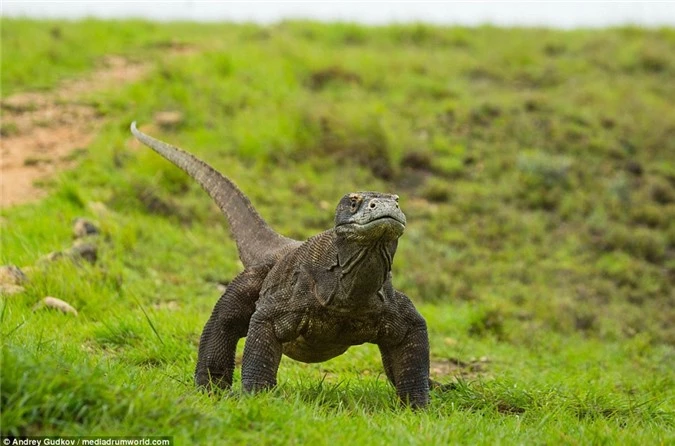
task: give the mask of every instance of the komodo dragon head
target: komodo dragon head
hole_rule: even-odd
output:
[[[336,210],[335,223],[336,232],[340,236],[354,242],[380,240],[396,240],[403,234],[406,223],[406,218],[400,208],[398,195],[387,194],[378,192],[358,192],[345,195],[339,202]]]

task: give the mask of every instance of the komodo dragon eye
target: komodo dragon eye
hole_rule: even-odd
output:
[[[359,194],[353,194],[349,196],[350,200],[350,211],[355,212],[358,208],[363,199],[362,198]]]

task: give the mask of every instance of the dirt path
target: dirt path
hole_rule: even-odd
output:
[[[36,200],[45,195],[46,191],[36,186],[36,181],[43,180],[58,171],[73,165],[74,152],[85,149],[92,140],[104,121],[92,106],[77,101],[83,94],[104,90],[113,86],[138,80],[149,71],[150,65],[131,62],[117,55],[104,58],[101,66],[83,78],[63,82],[52,91],[41,93],[23,93],[11,96],[1,101],[2,121],[0,152],[0,208]]]

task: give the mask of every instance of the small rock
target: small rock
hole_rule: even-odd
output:
[[[27,277],[21,269],[16,266],[12,265],[5,265],[0,267],[0,285],[21,285],[27,281]]]
[[[34,308],[35,311],[41,308],[49,308],[56,309],[64,313],[76,315],[77,317],[78,313],[76,309],[66,302],[60,299],[51,296],[47,296],[40,301]]]
[[[85,260],[92,264],[96,263],[97,259],[97,247],[94,243],[88,242],[78,239],[68,251],[58,251],[52,252],[40,258],[38,262],[45,263],[57,261],[67,258],[74,261]]]
[[[17,285],[6,284],[2,284],[1,286],[0,284],[0,295],[7,296],[20,293],[24,291],[25,289],[24,287]]]
[[[90,235],[94,235],[99,234],[99,230],[97,226],[92,222],[84,218],[75,218],[73,226],[73,233],[76,238],[82,238]]]
[[[97,247],[95,244],[78,240],[68,252],[69,257],[74,260],[83,259],[93,264],[97,262]]]
[[[155,114],[154,119],[155,123],[162,129],[169,130],[178,127],[184,121],[184,117],[182,113],[178,111],[163,111]]]

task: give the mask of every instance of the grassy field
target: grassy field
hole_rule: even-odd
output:
[[[1,264],[23,267],[28,278],[21,293],[1,297],[1,434],[172,435],[177,444],[673,444],[675,438],[675,31],[628,28],[593,31],[405,26],[369,27],[292,22],[268,26],[127,22],[42,22],[2,19],[2,95],[57,88],[62,80],[84,76],[109,54],[150,66],[142,79],[71,98],[96,110],[101,129],[73,169],[42,183],[49,193],[44,200],[3,210]],[[326,363],[307,365],[283,359],[276,391],[255,396],[241,395],[237,370],[233,395],[216,398],[195,392],[192,377],[200,332],[224,285],[242,269],[224,220],[203,192],[175,167],[132,141],[127,126],[136,119],[141,129],[192,151],[232,178],[276,230],[301,240],[331,226],[334,206],[343,194],[354,190],[379,190],[398,193],[409,223],[394,263],[394,284],[412,297],[429,324],[434,379],[458,383],[456,390],[433,393],[429,410],[415,413],[400,407],[384,376],[376,347],[364,345]],[[68,250],[73,243],[72,221],[79,216],[95,221],[102,233],[90,239],[98,248],[97,262],[43,259],[49,252]],[[79,311],[78,316],[33,307],[46,295],[66,300]],[[179,116],[171,125],[159,122],[158,111]],[[3,118],[3,132],[17,131]]]

